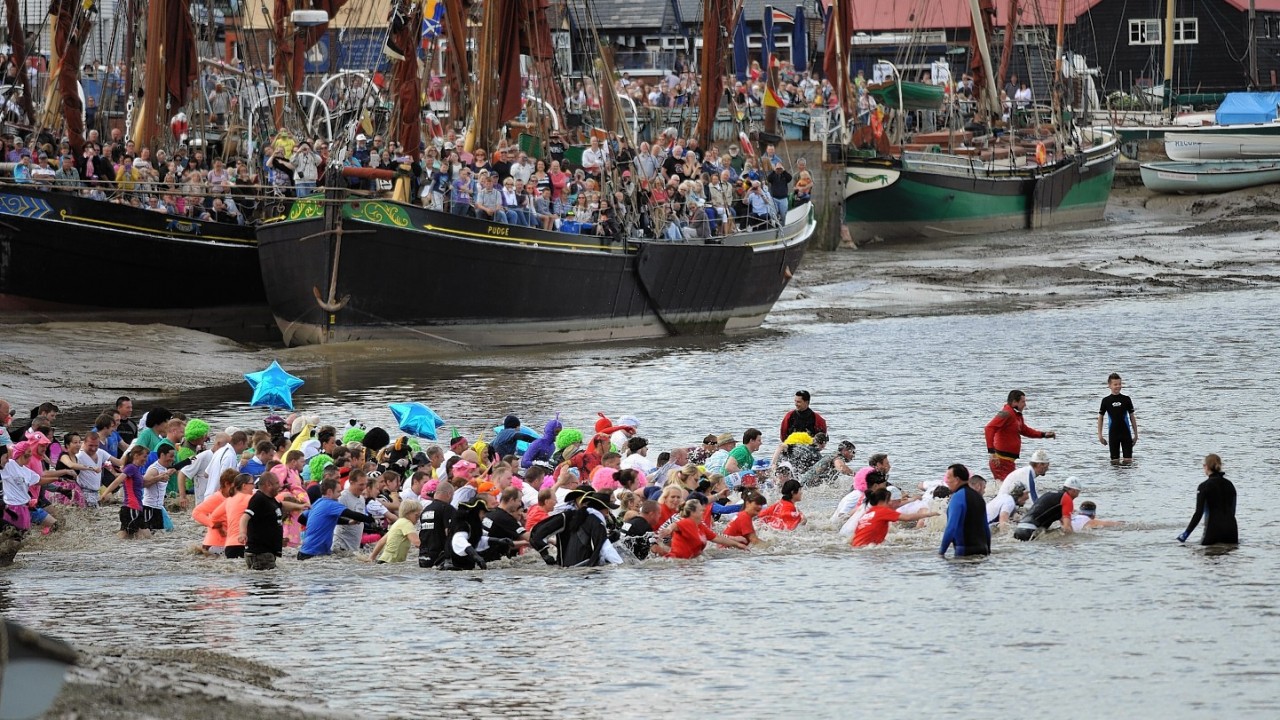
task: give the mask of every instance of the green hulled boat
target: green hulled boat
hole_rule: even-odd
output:
[[[1115,136],[1102,131],[1085,129],[1085,147],[1078,153],[1036,164],[1018,156],[998,160],[936,152],[903,152],[897,157],[846,157],[845,221],[855,241],[930,238],[978,234],[1100,220],[1104,214],[1114,176],[1118,152]]]
[[[867,92],[873,96],[879,104],[889,108],[910,110],[938,110],[942,105],[945,98],[945,92],[943,86],[907,81],[901,83],[901,91],[897,80],[888,82],[868,85]]]

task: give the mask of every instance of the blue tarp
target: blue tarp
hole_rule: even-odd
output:
[[[1228,93],[1216,112],[1215,119],[1219,125],[1259,123],[1271,122],[1277,118],[1277,107],[1280,103],[1280,92],[1236,92]]]

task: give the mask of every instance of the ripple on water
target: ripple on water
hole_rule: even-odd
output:
[[[1273,581],[1280,570],[1280,524],[1269,518],[1280,500],[1273,444],[1279,327],[1267,320],[1280,294],[1263,290],[987,316],[913,318],[797,327],[714,343],[675,341],[642,345],[482,353],[435,363],[401,362],[321,369],[308,374],[300,405],[327,418],[391,425],[388,401],[425,400],[471,437],[512,411],[538,426],[557,411],[572,425],[588,425],[598,412],[637,415],[655,451],[711,433],[762,427],[771,452],[778,420],[797,387],[809,387],[837,437],[855,440],[860,461],[877,450],[891,452],[894,481],[905,488],[937,478],[951,461],[986,467],[981,429],[1012,386],[1028,391],[1030,424],[1059,432],[1058,440],[1026,442],[1025,451],[1043,445],[1054,458],[1047,485],[1076,474],[1103,517],[1132,520],[1125,528],[1021,543],[999,534],[991,558],[944,562],[935,555],[941,528],[893,532],[883,547],[853,551],[824,527],[842,487],[810,489],[801,504],[813,523],[795,534],[763,533],[771,544],[748,553],[714,550],[706,560],[650,563],[605,571],[556,571],[533,559],[502,564],[487,573],[438,573],[331,558],[285,562],[270,576],[250,575],[237,563],[194,555],[201,533],[180,515],[178,532],[147,542],[121,543],[109,534],[115,508],[69,517],[69,532],[37,541],[0,580],[0,611],[79,643],[133,643],[140,635],[166,647],[219,650],[282,668],[289,687],[306,688],[321,673],[328,707],[377,715],[576,717],[716,716],[738,706],[757,716],[823,717],[992,712],[988,685],[950,682],[958,667],[1018,678],[1010,693],[1035,692],[1097,706],[1105,716],[1276,717]],[[1203,453],[1220,451],[1239,490],[1243,546],[1226,556],[1172,541],[1189,517]],[[1133,467],[1111,467],[1096,439],[1096,405],[1111,370],[1124,374],[1142,430]],[[256,426],[261,420],[238,393],[186,409],[219,425]],[[1222,693],[1207,697],[1205,668]]]

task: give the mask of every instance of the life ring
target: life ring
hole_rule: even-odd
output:
[[[1035,149],[1035,159],[1038,165],[1045,166],[1048,160],[1047,155],[1047,148],[1043,142],[1037,142]]]
[[[882,138],[883,134],[883,124],[881,116],[881,110],[878,108],[871,113],[870,123],[875,137],[878,140]]]

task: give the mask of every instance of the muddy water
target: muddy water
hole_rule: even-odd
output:
[[[336,558],[299,563],[287,557],[280,572],[251,575],[234,563],[198,557],[189,550],[201,534],[181,515],[176,532],[154,541],[122,544],[110,536],[113,508],[31,548],[0,579],[0,612],[83,645],[172,650],[152,670],[178,684],[173,666],[205,673],[226,672],[189,651],[217,651],[247,663],[241,672],[259,679],[264,664],[284,675],[262,679],[264,697],[287,696],[310,708],[364,716],[627,717],[679,716],[819,717],[1007,714],[1044,704],[1035,714],[1152,717],[1276,717],[1275,670],[1280,661],[1273,587],[1280,565],[1275,432],[1279,291],[1274,289],[1150,299],[1116,299],[1068,308],[986,315],[892,318],[849,324],[775,321],[757,335],[714,343],[575,348],[538,353],[480,353],[428,363],[402,360],[308,371],[298,405],[328,419],[390,424],[389,401],[423,400],[471,436],[510,411],[537,425],[557,411],[573,426],[589,423],[596,411],[636,415],[655,449],[753,425],[764,428],[771,445],[794,389],[807,386],[838,439],[854,439],[861,459],[875,451],[891,452],[894,481],[905,488],[938,476],[948,462],[984,463],[981,427],[1013,386],[1029,392],[1029,423],[1061,435],[1043,443],[1054,459],[1048,481],[1080,476],[1103,517],[1133,520],[1127,528],[1025,544],[997,537],[993,557],[978,562],[939,560],[936,533],[896,531],[882,548],[852,552],[822,526],[842,488],[811,491],[801,504],[813,524],[758,551],[587,572],[557,572],[523,560],[483,573],[434,573]],[[1241,548],[1219,555],[1173,541],[1190,516],[1203,453],[1219,452],[1240,492]],[[1134,467],[1112,468],[1093,434],[1104,379],[1113,369],[1124,374],[1142,430]],[[242,387],[188,393],[174,402],[219,425],[257,426],[262,413],[245,409]]]

